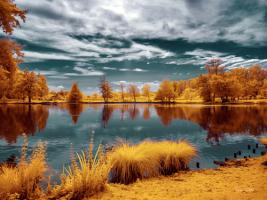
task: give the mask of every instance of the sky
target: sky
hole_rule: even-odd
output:
[[[228,70],[238,67],[247,67],[257,64],[267,68],[267,0],[148,0],[40,0],[36,1],[30,0],[15,0],[18,6],[28,10],[26,23],[16,30],[13,37],[24,46],[25,62],[21,65],[22,69],[28,68],[42,74],[46,75],[50,89],[54,90],[69,89],[73,82],[78,82],[82,90],[88,94],[96,91],[101,77],[105,76],[116,90],[122,80],[126,84],[136,83],[139,87],[148,82],[155,90],[163,79],[179,80],[191,78],[206,72],[203,66],[210,58],[221,58]]]

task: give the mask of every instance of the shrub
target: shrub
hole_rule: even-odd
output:
[[[90,143],[90,147],[88,153],[82,152],[81,154],[77,154],[78,161],[72,159],[72,164],[63,174],[61,178],[61,184],[57,186],[52,190],[50,199],[57,199],[61,198],[68,199],[83,199],[92,196],[97,193],[105,190],[108,177],[109,166],[103,153],[101,145],[94,156],[92,151],[94,151]]]
[[[151,177],[158,175],[158,164],[154,157],[151,157],[151,150],[147,147],[149,147],[151,143],[146,143],[147,145],[146,147],[145,144],[134,146],[125,143],[116,147],[109,155],[110,162],[111,166],[110,175],[110,182],[114,183],[118,183],[129,184],[134,182],[138,179],[141,179]]]
[[[139,179],[147,178],[160,175],[169,175],[185,169],[190,161],[196,154],[196,150],[193,146],[188,143],[184,141],[177,142],[167,141],[161,142],[143,142],[137,145],[130,145],[125,143],[115,148],[108,156],[110,160],[111,169],[110,172],[110,182],[114,183],[118,183],[129,184],[134,182]]]
[[[160,173],[163,175],[170,175],[179,171],[180,170],[184,170],[188,169],[188,165],[191,159],[195,156],[196,156],[196,149],[190,144],[184,141],[176,142],[165,141],[154,145],[157,147],[157,155],[160,165]]]
[[[41,191],[39,184],[41,179],[42,179],[47,168],[45,157],[45,146],[43,143],[39,143],[33,151],[31,158],[27,162],[26,158],[27,144],[26,138],[22,150],[22,155],[20,160],[17,166],[11,167],[7,165],[1,166],[0,171],[0,199],[36,199],[42,196],[43,194]]]

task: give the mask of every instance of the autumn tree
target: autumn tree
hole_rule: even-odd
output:
[[[1,0],[0,3],[0,26],[3,30],[4,32],[11,35],[16,27],[20,26],[20,20],[22,20],[24,22],[26,18],[25,14],[27,12],[17,7],[13,0]]]
[[[38,80],[36,74],[27,70],[26,69],[23,73],[21,78],[20,79],[16,89],[19,91],[21,91],[23,97],[28,97],[28,102],[31,103],[32,99],[36,94],[38,90]]]
[[[38,84],[37,88],[38,86],[37,96],[41,98],[46,96],[47,94],[48,96],[49,90],[49,89],[47,85],[46,77],[43,75],[38,75],[37,78],[37,86]]]
[[[136,102],[136,96],[137,98],[140,94],[139,90],[137,86],[133,84],[130,84],[128,87],[128,92],[130,96],[134,99],[134,102]]]
[[[7,93],[9,81],[7,77],[8,72],[1,67],[0,68],[0,98],[4,98],[6,97],[6,93]]]
[[[265,98],[267,98],[267,79],[265,80],[264,81],[263,85],[260,89],[260,95]]]
[[[147,101],[150,101],[151,88],[149,84],[145,84],[142,88],[142,92],[143,96],[147,97]]]
[[[71,103],[79,103],[81,101],[83,97],[82,93],[79,88],[78,84],[76,82],[72,85],[68,98],[68,102]]]
[[[0,66],[9,73],[9,78],[10,78],[14,77],[15,73],[16,72],[18,68],[18,64],[19,64],[23,61],[23,57],[24,55],[22,52],[22,47],[14,41],[6,39],[0,39]]]
[[[201,96],[204,102],[210,102],[211,100],[211,87],[209,82],[209,78],[205,75],[202,75],[198,77],[198,83],[200,92],[200,96]]]
[[[222,65],[222,61],[221,59],[217,59],[216,58],[209,60],[205,65],[205,67],[208,72],[208,74],[217,74],[215,75],[222,74],[224,71],[225,67],[223,66]]]
[[[183,95],[182,94],[186,88],[187,86],[187,82],[183,80],[179,80],[181,81],[173,81],[173,89],[176,95],[177,96]]]
[[[125,87],[124,82],[121,81],[120,83],[121,97],[123,103],[125,100],[125,96],[124,91]]]
[[[100,86],[100,91],[101,93],[105,103],[109,101],[110,98],[112,98],[112,88],[108,81],[104,78],[106,77],[103,77],[100,82],[99,88]]]
[[[175,94],[172,82],[169,80],[166,80],[162,81],[156,94],[156,98],[154,99],[159,100],[163,102],[167,102],[171,103],[170,102],[175,100],[176,96],[176,94]]]

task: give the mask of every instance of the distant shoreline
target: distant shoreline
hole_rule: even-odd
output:
[[[221,106],[230,105],[256,105],[267,104],[267,99],[259,99],[255,100],[244,100],[233,102],[228,102],[224,103],[218,102],[212,103],[208,103],[197,101],[186,101],[166,102],[150,101],[152,102],[140,101],[135,102],[127,101],[123,102],[119,101],[118,102],[114,101],[110,102],[98,101],[83,101],[76,103],[69,102],[65,101],[32,101],[31,103],[27,102],[15,101],[0,102],[0,105],[9,105],[13,104],[34,105],[38,104],[41,105],[48,105],[67,104],[107,104],[105,105],[114,104],[150,104],[169,105],[201,105],[208,106],[217,105]]]

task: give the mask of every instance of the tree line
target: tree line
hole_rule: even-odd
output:
[[[137,102],[137,99],[144,102],[157,101],[165,103],[171,103],[181,99],[186,100],[191,100],[198,99],[207,102],[215,103],[216,102],[232,102],[244,99],[260,99],[267,98],[267,70],[260,66],[252,66],[248,68],[238,68],[226,71],[220,59],[210,59],[205,66],[207,73],[189,80],[164,80],[161,82],[157,91],[152,91],[150,85],[146,83],[140,90],[135,84],[129,84],[127,87],[122,81],[120,85],[120,91],[113,91],[110,83],[104,78],[100,81],[99,88],[100,94],[94,94],[90,97],[97,99],[100,96],[106,103],[110,101],[116,101],[127,102],[125,101]],[[70,101],[80,101],[83,97],[76,82],[73,86],[69,96],[72,100]]]

